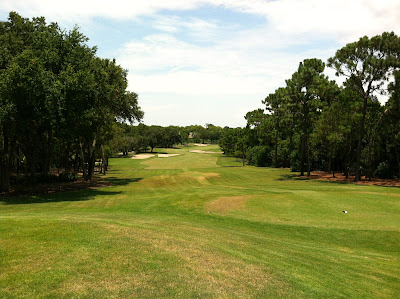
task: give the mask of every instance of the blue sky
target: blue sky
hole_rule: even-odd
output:
[[[12,0],[0,0],[0,16],[4,21],[12,9],[25,17],[44,16],[49,21],[55,21],[68,30],[76,24],[80,27],[80,31],[90,38],[90,45],[98,46],[98,55],[107,58],[116,58],[117,62],[129,71],[129,89],[139,94],[139,101],[145,113],[144,123],[162,125],[212,124],[232,127],[245,125],[244,115],[251,110],[264,107],[261,102],[269,93],[282,86],[303,59],[316,57],[325,61],[341,47],[365,35],[372,36],[388,30],[400,34],[400,0],[276,0],[272,1],[256,0],[140,0],[88,1]],[[334,79],[334,71],[327,69],[326,74]]]

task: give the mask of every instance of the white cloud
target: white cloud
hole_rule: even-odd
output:
[[[284,0],[272,2],[265,14],[268,18],[277,29],[284,32],[297,32],[321,34],[327,33],[340,40],[346,42],[356,39],[362,35],[371,35],[378,34],[384,31],[400,30],[398,19],[400,7],[400,2],[396,0],[370,1],[372,0],[354,0],[350,1],[342,0],[329,0],[325,1],[311,0],[302,1]]]
[[[274,1],[252,0],[149,0],[117,0],[112,2],[101,0],[88,0],[84,1],[76,0],[65,1],[47,0],[1,0],[0,5],[0,10],[5,12],[15,10],[26,16],[36,16],[43,15],[52,19],[61,20],[70,20],[80,23],[82,18],[103,17],[114,19],[131,19],[140,16],[147,16],[156,14],[163,10],[170,10],[181,11],[198,8],[203,5],[221,6],[225,8],[256,15],[265,16],[273,27],[280,31],[288,33],[301,33],[331,34],[343,41],[348,41],[358,37],[362,34],[372,35],[386,31],[399,30],[400,4],[399,0],[307,0],[280,0]],[[170,32],[174,31],[174,25],[168,24],[158,24],[159,28]],[[198,24],[191,22],[193,26],[204,27],[200,20]]]
[[[94,0],[81,1],[75,0],[66,1],[32,0],[0,0],[0,11],[6,12],[14,10],[26,17],[44,16],[50,20],[67,23],[90,24],[96,16],[113,20],[141,20],[137,24],[146,28],[150,33],[142,38],[134,38],[117,51],[117,62],[129,70],[129,88],[139,93],[143,109],[149,114],[145,117],[155,123],[157,119],[170,114],[179,117],[179,113],[187,115],[189,109],[200,112],[203,117],[214,117],[219,114],[208,110],[223,110],[222,106],[218,101],[223,98],[225,106],[233,96],[237,101],[225,109],[226,125],[230,116],[236,115],[235,122],[242,125],[243,117],[238,117],[256,106],[261,106],[261,101],[267,94],[284,85],[284,80],[289,78],[303,59],[314,57],[324,60],[333,55],[335,50],[346,43],[357,40],[360,36],[367,35],[371,36],[386,31],[400,31],[400,0],[277,0],[273,1],[251,0],[119,0],[112,1]],[[182,11],[199,8],[204,5],[219,6],[226,9],[264,17],[265,23],[249,29],[245,24],[225,24],[223,19],[203,19],[193,16],[173,16],[173,11]],[[195,119],[187,117],[189,123]],[[212,118],[203,122],[213,122]],[[169,11],[168,15],[163,14],[165,10]],[[329,41],[329,49],[325,43]]]
[[[201,19],[193,17],[184,18],[175,16],[170,16],[156,15],[152,23],[154,28],[163,31],[170,33],[189,31],[192,35],[202,37],[206,37],[208,38],[215,33],[219,27],[216,20],[212,21],[208,21]]]
[[[72,19],[92,17],[105,17],[115,19],[125,19],[134,18],[138,16],[149,15],[153,14],[161,10],[185,10],[195,8],[201,1],[171,0],[149,0],[145,1],[137,0],[117,0],[113,1],[97,0],[87,0],[83,1],[79,0],[60,1],[54,0],[2,0],[0,4],[0,10],[7,11],[14,10],[30,16],[36,16],[41,15],[54,17],[64,19]]]
[[[174,92],[193,95],[204,94],[266,94],[283,85],[285,80],[296,70],[299,62],[306,58],[314,57],[325,59],[334,53],[329,51],[317,49],[288,54],[286,51],[298,43],[294,36],[275,33],[266,28],[260,28],[254,31],[248,30],[240,31],[226,39],[215,41],[210,45],[204,46],[181,40],[170,34],[156,34],[147,36],[140,40],[135,40],[125,45],[121,50],[117,59],[118,63],[131,70],[129,77],[130,87],[138,92],[150,92],[156,90],[160,92]]]

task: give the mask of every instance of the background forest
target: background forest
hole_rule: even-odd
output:
[[[75,28],[67,33],[55,23],[47,24],[44,18],[25,19],[12,11],[7,21],[0,22],[0,95],[0,192],[7,191],[12,183],[60,180],[75,180],[77,172],[82,172],[84,180],[91,180],[97,160],[101,160],[102,172],[106,171],[108,158],[117,153],[139,152],[193,142],[218,143],[225,154],[237,157],[251,165],[260,166],[289,167],[303,176],[315,170],[341,171],[348,177],[353,174],[357,182],[362,176],[388,179],[400,177],[400,40],[394,33],[385,33],[371,38],[365,37],[340,49],[327,63],[345,83],[341,86],[323,74],[326,64],[318,59],[305,59],[285,85],[267,96],[263,102],[265,108],[246,113],[247,126],[243,128],[223,128],[209,124],[205,126],[170,127],[131,125],[135,121],[140,121],[143,116],[136,93],[127,91],[127,72],[113,60],[96,57],[96,48],[87,46],[87,38]],[[379,100],[383,96],[389,99],[384,105]]]
[[[393,33],[385,33],[371,38],[365,37],[338,50],[335,56],[330,58],[327,65],[335,70],[337,75],[346,79],[342,87],[324,75],[325,63],[318,59],[307,59],[300,63],[297,71],[286,82],[286,86],[279,88],[273,93],[268,95],[263,102],[265,108],[248,112],[245,117],[247,121],[247,128],[226,129],[219,143],[225,153],[248,159],[249,164],[260,166],[289,167],[294,171],[300,171],[302,176],[314,170],[323,170],[331,172],[343,171],[347,177],[352,174],[357,182],[363,176],[388,179],[400,176],[400,39]],[[387,95],[388,100],[384,105],[378,100]]]

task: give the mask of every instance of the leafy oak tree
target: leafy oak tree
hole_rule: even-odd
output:
[[[10,175],[23,164],[25,175],[29,174],[31,182],[35,182],[36,175],[40,173],[43,177],[49,175],[52,167],[70,169],[72,163],[77,171],[78,164],[83,171],[85,180],[91,179],[97,154],[112,137],[110,132],[117,121],[133,121],[141,119],[143,114],[138,105],[137,95],[127,91],[126,71],[113,60],[96,58],[96,49],[87,45],[88,39],[75,28],[67,33],[55,23],[47,24],[44,18],[25,19],[12,11],[6,21],[0,22],[0,96],[0,192],[8,190],[10,185]]]

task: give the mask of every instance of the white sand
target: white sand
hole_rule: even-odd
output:
[[[158,154],[158,157],[162,158],[169,157],[178,156],[181,154]]]
[[[208,146],[208,144],[200,144],[196,143],[193,145],[198,146],[200,146],[205,147],[203,146]]]
[[[191,150],[188,152],[199,153],[209,153],[207,154],[221,153],[221,152],[206,151],[200,150]]]
[[[138,154],[140,155],[135,155],[130,158],[133,159],[145,159],[156,156],[153,154]]]

